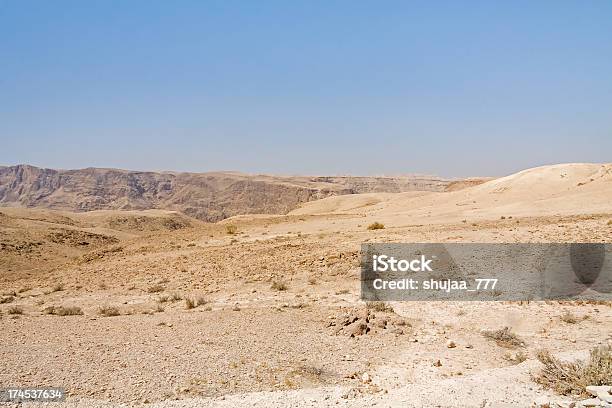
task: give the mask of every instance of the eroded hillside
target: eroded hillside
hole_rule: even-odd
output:
[[[303,203],[331,196],[372,192],[443,191],[451,181],[435,177],[424,176],[376,177],[289,177],[243,174],[230,172],[198,173],[142,172],[111,169],[91,168],[76,170],[63,170],[45,169],[27,165],[18,165],[9,167],[0,167],[0,204],[27,207],[38,207],[74,211],[109,210],[133,210],[156,209],[175,210],[201,220],[214,222],[237,214],[284,214]]]

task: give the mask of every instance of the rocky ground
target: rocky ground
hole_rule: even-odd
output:
[[[0,384],[4,386],[64,386],[70,395],[64,405],[77,407],[152,406],[158,407],[309,406],[495,407],[564,404],[587,396],[561,396],[533,381],[541,367],[535,355],[542,349],[566,360],[585,359],[593,347],[612,342],[612,304],[608,302],[396,302],[368,305],[359,299],[359,251],[361,242],[612,242],[612,212],[591,212],[503,216],[445,212],[421,224],[402,216],[395,223],[387,214],[360,212],[299,213],[282,216],[241,216],[211,225],[171,213],[63,213],[1,208],[2,252],[0,286]],[[506,328],[520,341],[509,345],[486,336],[486,332]],[[368,230],[367,225],[384,216],[385,229]]]

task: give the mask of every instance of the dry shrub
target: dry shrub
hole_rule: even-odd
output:
[[[285,282],[282,280],[276,280],[272,283],[271,287],[273,290],[280,291],[286,291],[288,288],[286,282]]]
[[[183,296],[177,292],[174,292],[168,295],[161,295],[157,298],[157,302],[160,303],[175,302],[179,301],[183,299]]]
[[[578,361],[568,362],[562,361],[554,357],[547,351],[543,350],[538,353],[537,358],[544,366],[539,374],[533,378],[536,382],[563,395],[587,395],[585,388],[590,385],[600,386],[612,384],[612,345],[609,344],[596,347],[591,350],[589,359],[585,361]]]
[[[24,311],[23,312],[23,308],[19,306],[13,306],[8,309],[7,308],[7,313],[11,315],[22,315]]]
[[[498,345],[504,347],[511,348],[525,345],[524,341],[507,327],[494,331],[484,331],[483,334],[485,337],[490,339],[495,340]]]
[[[348,294],[350,291],[347,289],[342,289],[335,292],[336,295]]]
[[[150,286],[147,290],[148,293],[157,293],[162,292],[165,290],[164,286],[160,285],[152,285],[154,286]]]
[[[10,295],[8,296],[4,296],[0,297],[0,304],[9,303],[11,303],[15,298],[16,297]]]
[[[317,283],[317,281],[315,277],[309,277],[308,280],[308,284],[311,285],[316,285]]]
[[[384,224],[377,222],[375,222],[369,225],[368,225],[367,229],[370,230],[376,230],[383,229],[385,228]]]
[[[186,297],[185,300],[185,305],[186,309],[192,309],[206,304],[209,303],[205,296],[202,294],[197,294],[195,295],[190,297]]]
[[[80,307],[73,306],[69,307],[59,306],[49,306],[42,311],[47,314],[62,316],[82,315],[84,314]]]
[[[301,377],[306,378],[312,381],[319,382],[324,373],[323,370],[317,367],[309,365],[300,365],[294,369],[289,372],[289,375],[293,377]]]
[[[62,283],[58,283],[54,285],[51,290],[53,291],[51,292],[58,292],[64,290],[64,285]]]
[[[233,235],[237,233],[237,226],[235,225],[230,224],[225,226],[225,230],[228,235]]]
[[[566,311],[560,316],[561,321],[562,321],[569,324],[574,324],[580,321],[577,317],[568,310],[564,310]]]
[[[98,309],[98,313],[103,316],[106,317],[110,317],[119,316],[120,312],[118,308],[113,306],[103,306]]]
[[[527,360],[528,358],[527,354],[524,353],[520,351],[513,355],[509,353],[507,353],[502,357],[506,360],[513,364],[519,364]]]
[[[290,308],[295,309],[302,309],[308,307],[308,304],[304,302],[300,302],[295,304],[290,305]]]
[[[383,312],[394,313],[394,309],[392,307],[381,301],[368,301],[370,302],[366,302],[366,308],[377,312]]]
[[[189,310],[190,309],[192,309],[196,307],[195,301],[191,298],[186,298],[185,301],[185,308]]]

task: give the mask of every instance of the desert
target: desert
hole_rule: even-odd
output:
[[[0,407],[27,408],[612,408],[612,1],[298,1],[0,0]]]
[[[88,209],[76,203],[79,212],[54,208],[57,204],[21,202],[5,192],[0,211],[1,252],[0,383],[20,387],[48,386],[65,387],[69,396],[61,406],[96,407],[145,406],[157,407],[306,406],[498,407],[509,406],[565,406],[588,398],[587,383],[560,391],[540,380],[544,365],[541,354],[544,350],[560,361],[588,361],[591,350],[608,347],[612,338],[612,303],[574,301],[362,302],[359,289],[360,245],[364,242],[612,242],[612,164],[575,163],[546,166],[442,191],[371,192],[343,194],[292,204],[295,208],[273,214],[238,214],[213,222],[194,218],[187,212],[154,208],[128,209]],[[58,189],[54,203],[63,202]]]

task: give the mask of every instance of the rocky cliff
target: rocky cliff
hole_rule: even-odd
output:
[[[228,172],[198,173],[144,172],[97,168],[73,170],[57,170],[40,168],[28,165],[0,167],[0,205],[8,206],[39,207],[77,211],[108,209],[122,209],[127,210],[156,208],[179,211],[205,221],[217,221],[234,215],[252,213],[284,214],[301,203],[335,195],[374,192],[400,192],[416,190],[443,191],[450,181],[434,177],[420,176],[378,177],[288,177],[261,175],[250,175]]]

